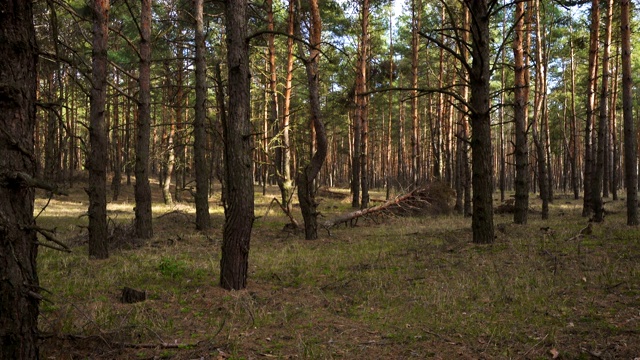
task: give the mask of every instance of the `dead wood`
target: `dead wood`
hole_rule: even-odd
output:
[[[126,287],[125,286],[122,290],[121,301],[122,303],[126,303],[128,304],[140,302],[145,301],[147,295],[145,291],[140,291],[132,288]]]
[[[325,222],[323,225],[327,230],[341,224],[352,223],[361,217],[381,213],[386,213],[398,216],[405,216],[416,215],[427,212],[444,213],[450,211],[450,203],[455,194],[449,187],[440,183],[432,183],[427,186],[421,187],[378,205],[340,215]]]
[[[274,202],[278,204],[279,207],[285,215],[289,218],[290,222],[290,226],[295,228],[297,230],[296,231],[300,228],[298,223],[296,220],[292,215],[290,210],[284,207],[281,203],[277,198],[273,198],[268,207],[266,212],[265,213],[264,217],[266,218],[272,207]],[[287,228],[285,224],[285,229]]]
[[[323,187],[322,187],[317,190],[317,196],[321,197],[334,199],[338,200],[342,200],[347,198],[348,196],[349,198],[349,194],[342,193],[340,192],[332,191]]]

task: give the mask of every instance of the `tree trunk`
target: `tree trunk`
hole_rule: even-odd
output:
[[[471,54],[473,59],[469,72],[469,80],[471,92],[470,103],[470,111],[472,138],[471,137],[472,163],[473,208],[472,221],[473,243],[492,243],[494,239],[493,208],[492,154],[491,139],[490,98],[490,40],[489,25],[490,21],[489,6],[493,1],[479,0],[466,3],[471,14],[471,31],[472,39]]]
[[[419,51],[419,33],[421,26],[422,0],[412,0],[412,53],[411,70],[412,78],[411,86],[413,90],[411,92],[412,130],[411,137],[411,170],[412,182],[415,186],[420,181],[421,177],[420,170],[421,166],[420,161],[420,127],[418,103],[418,90],[417,92],[419,74],[418,73]]]
[[[304,221],[305,231],[305,238],[309,240],[317,239],[317,219],[318,213],[316,209],[318,204],[315,200],[315,190],[313,184],[326,158],[328,145],[324,125],[321,118],[319,90],[319,64],[322,24],[318,4],[318,0],[310,0],[309,52],[308,56],[304,61],[306,70],[309,89],[309,94],[310,114],[316,137],[316,151],[313,155],[310,162],[298,173],[297,181],[298,185],[298,196]]]
[[[573,27],[571,22],[570,47],[571,84],[571,124],[570,128],[571,133],[570,150],[571,174],[571,182],[575,200],[579,199],[579,191],[578,170],[579,166],[578,161],[578,153],[579,135],[577,129],[577,116],[575,98],[576,86],[575,81],[575,77],[576,68],[574,55],[573,32]]]
[[[38,281],[36,260],[37,256],[37,243],[36,232],[29,226],[34,224],[33,215],[35,190],[15,177],[17,173],[35,177],[34,135],[36,116],[37,61],[38,57],[31,1],[13,0],[0,3],[0,53],[6,65],[0,66],[0,106],[2,110],[0,114],[0,160],[0,269],[0,352],[0,359],[38,359],[38,329],[37,324],[39,309]]]
[[[514,106],[515,140],[515,160],[516,164],[515,195],[514,223],[519,224],[526,224],[528,215],[529,191],[528,176],[529,178],[529,160],[527,135],[528,129],[526,114],[526,109],[528,105],[529,89],[528,79],[525,75],[525,58],[526,54],[523,47],[525,32],[524,34],[525,2],[517,2],[515,13],[515,22],[513,48],[515,61],[514,68],[515,72],[514,76],[515,80],[514,87]]]
[[[90,258],[103,259],[108,258],[106,206],[106,178],[107,156],[107,130],[105,122],[105,109],[107,85],[107,53],[109,10],[110,6],[109,0],[94,0],[94,8],[92,82],[91,96],[90,123],[89,131],[91,148],[88,161],[89,177],[88,191],[89,199],[89,254]]]
[[[593,216],[592,220],[596,222],[602,222],[604,219],[604,210],[602,197],[603,181],[605,169],[605,159],[607,151],[608,123],[609,71],[609,66],[610,46],[612,34],[613,0],[606,0],[606,8],[605,31],[603,44],[602,73],[601,88],[599,108],[599,119],[597,137],[597,145],[596,168],[593,180],[592,200],[593,212]]]
[[[362,109],[359,96],[358,91],[362,86],[361,84],[364,80],[361,70],[365,66],[362,51],[363,44],[361,40],[358,46],[358,56],[356,68],[356,79],[354,99],[355,109],[353,118],[353,136],[352,169],[351,185],[352,199],[352,208],[359,208],[360,204],[361,168],[361,158],[362,144],[361,140],[362,132],[361,125],[362,127],[361,115]]]
[[[147,239],[153,237],[152,218],[152,211],[151,207],[152,201],[149,180],[149,154],[150,132],[151,115],[150,110],[150,69],[151,49],[150,45],[151,25],[151,0],[141,0],[140,42],[139,107],[138,115],[135,170],[136,181],[135,184],[135,228],[136,236],[140,238]]]
[[[170,116],[169,121],[169,132],[166,138],[166,163],[164,167],[164,174],[161,170],[161,175],[164,175],[164,177],[161,182],[163,198],[165,205],[173,205],[173,201],[171,193],[170,185],[174,170],[175,162],[174,144],[175,132],[175,125],[173,121]]]
[[[113,100],[113,120],[112,141],[113,155],[113,166],[114,172],[111,185],[112,195],[112,200],[117,202],[119,195],[121,186],[122,160],[120,117],[120,99],[118,95],[114,95]],[[116,77],[116,83],[118,83],[118,77]]]
[[[547,133],[544,127],[545,123],[544,119],[546,111],[546,72],[547,68],[545,63],[544,48],[542,37],[539,0],[534,0],[535,22],[536,27],[535,31],[536,37],[536,75],[534,109],[532,128],[532,135],[537,154],[538,184],[540,192],[540,197],[542,201],[542,219],[548,219],[549,213],[549,188],[548,173],[550,170],[547,165],[546,146]],[[540,131],[537,124],[540,123]]]
[[[638,212],[637,193],[638,189],[637,156],[636,150],[637,146],[637,140],[634,127],[633,110],[633,98],[632,87],[633,85],[631,59],[631,32],[630,21],[631,13],[630,0],[621,0],[621,31],[622,63],[622,93],[624,132],[624,152],[625,174],[627,217],[627,225],[632,226],[639,225]]]
[[[359,150],[361,193],[362,192],[360,205],[362,209],[369,206],[369,181],[368,170],[369,166],[368,145],[369,141],[368,136],[369,127],[368,110],[368,95],[365,94],[367,90],[367,66],[369,35],[368,31],[369,23],[369,0],[362,0],[361,41],[358,72],[357,77],[358,78],[356,91],[357,107],[359,111],[359,117],[357,116],[355,121],[360,122],[361,136],[361,147]]]
[[[281,194],[283,208],[290,212],[290,199],[293,189],[293,185],[291,173],[291,148],[289,134],[292,85],[294,57],[294,42],[293,38],[294,34],[294,0],[289,0],[289,14],[287,30],[288,37],[287,40],[287,51],[286,74],[283,104],[282,133],[282,138],[280,146],[276,148],[277,181]],[[275,53],[274,55],[274,68],[275,66]]]
[[[196,12],[195,16],[196,26],[195,40],[196,54],[195,65],[196,79],[196,94],[194,128],[194,154],[196,185],[195,201],[196,213],[196,228],[199,230],[208,230],[211,226],[211,219],[209,211],[208,195],[209,185],[209,171],[207,167],[206,153],[207,151],[207,137],[205,125],[206,121],[206,101],[207,95],[205,51],[205,38],[203,20],[203,0],[196,0],[195,8]]]
[[[229,103],[227,120],[223,124],[223,129],[225,148],[225,189],[226,193],[225,220],[220,268],[220,286],[229,290],[237,290],[245,288],[247,284],[248,260],[252,227],[254,219],[254,197],[252,171],[252,141],[250,117],[250,87],[249,54],[247,38],[247,0],[227,0],[225,4],[225,10],[227,41],[227,58]]]
[[[595,107],[596,101],[598,54],[599,32],[599,21],[600,17],[599,4],[599,0],[592,0],[591,11],[591,24],[588,73],[589,73],[585,129],[585,144],[584,167],[584,199],[582,216],[588,217],[592,214],[593,208],[593,173],[594,163],[592,145],[592,133],[595,116]]]

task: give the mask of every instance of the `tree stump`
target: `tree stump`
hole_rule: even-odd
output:
[[[146,300],[146,291],[141,291],[127,287],[124,287],[122,291],[121,300],[122,303],[126,303],[129,304],[134,303],[141,302]]]

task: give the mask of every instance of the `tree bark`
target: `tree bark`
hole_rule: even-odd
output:
[[[93,5],[94,9],[92,81],[89,131],[91,148],[88,161],[89,181],[87,192],[89,196],[89,254],[90,258],[103,259],[108,258],[106,206],[106,178],[107,156],[107,130],[105,122],[105,109],[107,85],[107,44],[108,40],[109,0],[94,0]]]
[[[294,22],[295,18],[294,13],[294,0],[289,1],[287,32],[289,36],[287,39],[287,53],[286,70],[285,87],[283,97],[283,112],[281,129],[282,135],[281,144],[275,150],[277,173],[276,171],[278,185],[281,193],[282,206],[290,213],[290,199],[293,189],[293,183],[291,173],[291,160],[290,127],[290,115],[293,73],[294,55]]]
[[[596,168],[593,180],[592,200],[593,210],[593,216],[592,220],[596,222],[602,222],[604,219],[604,210],[602,197],[603,181],[604,176],[607,150],[608,126],[608,120],[609,74],[609,66],[610,46],[612,34],[613,0],[606,0],[606,8],[605,31],[603,44],[602,73],[601,88],[599,108],[599,119],[597,137],[598,141],[597,145]]]
[[[309,99],[311,120],[315,131],[316,151],[313,155],[310,162],[298,173],[297,181],[298,187],[298,196],[304,221],[305,231],[305,239],[312,240],[317,238],[317,219],[318,213],[316,209],[318,205],[315,199],[315,190],[313,184],[326,158],[328,145],[324,125],[321,118],[319,90],[319,64],[322,24],[318,4],[318,0],[310,0],[309,54],[304,60],[309,90]]]
[[[584,176],[584,198],[582,216],[588,217],[592,214],[593,208],[593,185],[592,187],[594,163],[593,154],[592,133],[595,116],[595,112],[597,81],[598,53],[599,31],[599,21],[600,17],[599,0],[592,0],[591,11],[591,24],[588,71],[589,75],[588,84],[587,105],[586,110],[585,135]]]
[[[523,47],[525,32],[524,34],[525,2],[516,2],[515,21],[513,48],[515,64],[514,65],[514,109],[515,139],[515,157],[516,167],[515,190],[515,200],[514,223],[519,224],[526,224],[528,216],[529,190],[528,175],[529,177],[529,160],[527,135],[528,129],[526,114],[526,109],[528,105],[529,89],[528,79],[525,75],[525,58],[526,54]]]
[[[368,95],[366,95],[367,87],[367,62],[369,45],[369,35],[368,31],[369,25],[369,0],[362,0],[361,18],[361,42],[359,60],[358,72],[357,76],[359,85],[356,89],[357,108],[359,111],[359,116],[355,121],[360,121],[361,137],[361,147],[359,151],[361,192],[361,199],[360,204],[361,208],[366,208],[369,204],[369,178],[368,174],[369,164],[369,156],[368,152],[369,144],[368,134],[369,130],[368,107]]]
[[[0,133],[0,223],[0,306],[0,359],[38,359],[38,330],[37,323],[39,311],[39,283],[37,273],[37,240],[35,231],[29,226],[34,224],[33,216],[35,190],[8,174],[18,172],[31,177],[35,177],[34,135],[36,116],[37,61],[38,57],[31,1],[15,0],[0,2],[0,53],[6,65],[0,66]]]
[[[149,154],[150,132],[151,115],[150,110],[150,70],[151,48],[150,44],[151,26],[151,0],[141,0],[140,39],[140,66],[139,83],[140,87],[139,94],[139,110],[137,127],[138,129],[136,147],[135,174],[136,178],[134,194],[136,204],[135,211],[135,228],[136,236],[140,238],[147,239],[153,237],[152,218],[152,211],[151,207],[152,201],[149,180]]]
[[[637,140],[634,127],[633,110],[633,98],[632,87],[633,85],[631,59],[631,30],[630,21],[631,13],[630,0],[621,0],[620,4],[621,12],[621,30],[622,64],[622,95],[623,111],[624,133],[624,152],[625,174],[627,217],[627,225],[634,226],[639,224],[638,215],[638,190],[637,155],[636,151],[637,147]]]
[[[120,98],[118,95],[114,95],[112,104],[113,112],[112,149],[113,147],[113,166],[114,172],[111,184],[112,196],[112,201],[117,201],[119,196],[121,186],[122,164],[121,134],[120,111]],[[118,78],[116,75],[116,83],[118,83]]]
[[[196,52],[195,57],[196,93],[195,108],[194,131],[194,154],[196,185],[195,201],[196,213],[196,228],[199,230],[208,230],[211,226],[211,219],[209,211],[208,195],[209,185],[209,171],[207,167],[206,153],[207,137],[205,125],[206,123],[206,109],[207,87],[206,83],[205,40],[203,17],[203,0],[196,0],[195,7],[195,19],[196,23],[195,44]]]
[[[164,177],[161,184],[162,188],[163,200],[166,205],[173,205],[173,198],[172,198],[170,185],[174,170],[175,164],[174,140],[175,138],[175,124],[170,115],[169,120],[169,127],[168,134],[166,137],[166,162],[164,168],[164,172],[161,171],[161,176],[163,173]]]
[[[579,166],[578,161],[578,153],[579,135],[577,129],[577,116],[575,98],[576,87],[575,80],[576,67],[574,54],[573,33],[573,27],[571,22],[570,47],[571,84],[571,123],[570,127],[571,131],[570,151],[571,173],[571,181],[574,197],[575,200],[579,199],[579,191],[578,170]]]
[[[469,73],[469,80],[471,92],[470,101],[472,166],[473,206],[472,223],[473,243],[492,243],[494,239],[493,208],[492,154],[491,137],[490,100],[490,35],[489,28],[490,20],[489,5],[495,1],[479,0],[467,2],[471,16],[471,29],[472,43],[471,48],[472,62]]]
[[[418,103],[418,80],[419,44],[419,33],[421,26],[422,0],[411,0],[412,10],[412,52],[411,71],[412,77],[411,84],[412,88],[411,97],[412,125],[411,142],[411,168],[412,184],[417,185],[421,178],[420,170],[421,166],[420,161],[420,125]]]
[[[548,173],[550,169],[548,166],[546,149],[547,139],[544,119],[546,115],[546,73],[547,67],[545,62],[544,47],[542,37],[539,0],[534,0],[535,22],[536,64],[536,75],[534,109],[532,128],[532,135],[537,154],[538,184],[540,192],[540,197],[542,201],[542,208],[541,215],[542,219],[548,219],[549,213],[549,200],[550,194]],[[540,129],[537,127],[540,122]]]
[[[237,290],[245,288],[247,284],[248,261],[251,233],[254,217],[254,198],[252,168],[252,141],[250,117],[250,87],[249,52],[247,39],[247,0],[226,0],[225,5],[227,48],[228,88],[229,98],[228,116],[223,124],[225,163],[225,222],[223,235],[222,256],[220,262],[220,286],[229,290]]]

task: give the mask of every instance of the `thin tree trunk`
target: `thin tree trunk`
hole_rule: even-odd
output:
[[[250,90],[249,51],[247,39],[247,0],[226,0],[225,5],[226,31],[227,37],[227,59],[229,103],[228,116],[223,125],[225,148],[225,187],[226,191],[225,220],[220,268],[220,286],[229,290],[237,290],[245,288],[247,284],[248,262],[251,234],[254,217],[254,198],[252,168],[252,142],[250,116]]]
[[[166,138],[166,145],[167,153],[166,162],[164,168],[164,177],[161,184],[164,203],[167,205],[173,205],[173,199],[171,193],[170,185],[174,170],[175,162],[174,144],[175,132],[175,124],[170,116],[169,132]]]
[[[542,201],[542,219],[548,219],[549,213],[549,191],[548,172],[546,150],[546,131],[544,127],[544,118],[546,111],[546,66],[544,54],[544,47],[542,39],[540,12],[540,7],[539,0],[534,0],[535,22],[536,27],[535,31],[536,35],[536,79],[534,109],[532,127],[532,135],[536,150],[537,157],[538,179],[538,184],[540,192],[540,197]],[[537,126],[540,122],[540,127]]]
[[[595,113],[597,81],[598,53],[600,12],[599,9],[599,0],[592,0],[591,11],[591,24],[588,73],[589,73],[588,86],[585,129],[585,144],[584,167],[584,178],[583,182],[584,188],[584,199],[582,216],[588,217],[592,214],[593,208],[593,171],[594,167],[592,135]]]
[[[606,0],[606,9],[605,30],[603,46],[602,71],[601,90],[599,108],[599,119],[597,137],[596,168],[593,180],[592,201],[594,211],[592,220],[596,222],[602,222],[604,219],[604,209],[602,197],[603,182],[605,169],[605,159],[607,151],[608,117],[609,113],[608,108],[609,86],[609,65],[610,47],[612,28],[613,6],[613,0]]]
[[[136,236],[143,239],[147,239],[153,237],[152,218],[152,211],[151,207],[152,201],[149,180],[149,154],[150,132],[151,115],[150,110],[150,69],[151,49],[150,45],[151,25],[151,0],[141,0],[140,43],[139,104],[137,130],[135,173],[136,178],[135,187],[135,230]]]
[[[368,29],[369,25],[369,0],[362,0],[361,41],[358,74],[359,81],[358,82],[359,87],[356,90],[357,105],[359,112],[359,119],[355,120],[360,122],[361,134],[361,145],[359,157],[361,174],[360,177],[362,195],[360,205],[363,209],[369,206],[369,176],[368,172],[369,164],[369,157],[368,150],[369,144],[368,133],[369,129],[368,106],[368,95],[365,94],[367,90],[367,64],[369,36]]]
[[[110,5],[108,0],[94,0],[93,52],[90,124],[89,130],[91,148],[88,161],[89,175],[88,193],[89,197],[89,254],[90,258],[103,259],[108,258],[106,206],[106,178],[107,156],[107,129],[105,123],[105,110],[107,83],[107,51],[109,12]]]
[[[637,197],[638,188],[637,155],[636,151],[637,147],[637,139],[634,127],[633,110],[633,96],[632,87],[633,85],[631,59],[631,29],[630,25],[631,11],[630,0],[621,0],[620,4],[621,10],[621,25],[622,69],[622,91],[624,134],[624,154],[626,195],[627,217],[627,225],[632,226],[638,225],[638,202]]]
[[[285,87],[283,97],[282,140],[280,146],[276,148],[276,162],[278,170],[277,173],[278,185],[280,189],[283,207],[290,212],[290,199],[293,189],[293,185],[291,173],[291,147],[289,135],[290,133],[290,115],[294,56],[294,42],[293,38],[294,32],[294,0],[289,0],[289,14],[287,30],[289,36],[287,40],[287,53],[286,72]]]
[[[119,195],[121,186],[122,166],[121,132],[120,113],[120,98],[118,95],[114,95],[112,109],[113,107],[113,119],[112,142],[112,146],[114,155],[113,162],[114,172],[111,185],[112,195],[112,200],[117,202]],[[119,82],[117,75],[116,77],[116,83]]]
[[[361,159],[362,143],[361,139],[362,135],[362,120],[361,122],[363,107],[362,109],[361,98],[358,91],[362,88],[362,82],[365,81],[363,77],[362,69],[366,67],[363,48],[363,42],[361,39],[358,45],[358,54],[356,70],[356,79],[354,99],[355,109],[353,118],[353,135],[352,170],[351,186],[352,200],[352,207],[356,208],[360,207],[360,195],[361,177],[362,173],[361,168]]]
[[[421,178],[420,170],[421,166],[420,161],[420,126],[418,102],[418,90],[417,92],[419,74],[418,73],[419,51],[419,33],[421,26],[422,0],[412,0],[411,4],[412,8],[412,51],[411,72],[412,76],[411,85],[412,89],[411,94],[412,127],[411,140],[411,173],[413,186],[417,185]]]
[[[515,148],[516,175],[515,182],[515,200],[514,223],[519,224],[527,224],[529,201],[529,185],[528,181],[529,173],[529,160],[527,135],[528,129],[526,114],[526,109],[528,105],[529,89],[528,77],[526,76],[525,63],[526,53],[523,46],[525,35],[524,25],[525,13],[525,2],[516,2],[514,36],[513,47],[515,63],[514,70],[515,70],[514,97]]]
[[[194,154],[196,185],[195,199],[196,215],[196,229],[201,230],[208,230],[211,226],[211,219],[209,211],[208,195],[209,185],[209,171],[206,156],[207,150],[206,111],[207,86],[206,82],[205,39],[203,17],[203,0],[196,0],[195,7],[195,48],[196,52],[195,57],[195,71],[196,91],[195,108],[194,131]]]
[[[38,249],[36,233],[31,226],[34,222],[33,217],[35,190],[23,183],[15,175],[19,173],[32,177],[36,176],[35,157],[33,153],[36,122],[36,100],[38,52],[34,27],[31,1],[16,0],[0,2],[0,50],[6,65],[0,66],[0,83],[2,87],[2,110],[0,114],[0,160],[0,253],[0,336],[0,359],[38,359],[38,343],[39,285],[36,262]]]
[[[577,117],[575,97],[576,88],[575,77],[576,68],[574,55],[573,32],[572,21],[571,23],[569,44],[570,48],[571,83],[571,124],[570,128],[571,134],[571,147],[570,151],[571,173],[571,182],[575,200],[579,199],[579,191],[578,170],[579,166],[578,161],[578,153],[579,135],[577,129]]]

